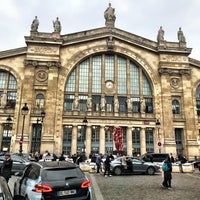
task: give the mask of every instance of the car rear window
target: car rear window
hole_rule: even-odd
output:
[[[42,179],[42,180],[47,181],[51,181],[58,180],[62,181],[66,179],[75,178],[83,178],[84,176],[83,172],[78,168],[54,168],[52,169],[43,169],[41,173]]]

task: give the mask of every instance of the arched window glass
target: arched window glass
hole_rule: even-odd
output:
[[[16,79],[11,73],[4,71],[0,71],[0,96],[1,100],[0,101],[0,105],[1,107],[5,107],[14,108],[16,104],[17,87],[17,83]]]
[[[180,105],[178,100],[173,100],[172,103],[172,113],[175,114],[180,114]]]
[[[200,84],[197,88],[196,93],[196,103],[197,115],[200,116]]]
[[[36,107],[39,108],[44,108],[44,103],[45,99],[43,94],[37,94],[36,97]]]
[[[88,59],[86,60],[80,64],[79,73],[79,92],[88,92],[89,85],[88,87],[89,79],[89,61]]]
[[[146,112],[153,113],[153,98],[151,85],[152,85],[149,78],[142,67],[132,60],[124,56],[115,54],[100,54],[98,55],[90,56],[76,65],[67,79],[65,88],[64,101],[64,111],[74,110],[73,104],[75,96],[78,96],[79,105],[78,108],[79,111],[87,111],[87,107],[86,104],[88,97],[92,97],[92,108],[89,108],[94,112],[100,112],[102,108],[106,112],[114,112],[114,95],[116,95],[119,101],[119,112],[128,112],[127,103],[127,95],[131,100],[132,106],[130,106],[133,112],[140,112],[140,99],[143,98],[146,104]],[[105,106],[101,106],[101,99],[105,97]]]
[[[114,81],[114,55],[105,55],[105,80],[110,80]]]
[[[143,76],[142,81],[143,91],[143,95],[151,95],[152,93],[150,83],[147,78],[145,74],[143,72],[142,78]]]
[[[102,70],[101,68],[102,64],[101,60],[101,56],[96,56],[91,60],[93,60],[92,71],[92,92],[97,93],[101,93],[101,83],[102,75],[101,77]]]
[[[139,83],[140,85],[139,78],[139,67],[135,65],[135,64],[131,62],[130,65],[130,94],[139,95],[140,90]]]
[[[126,65],[126,59],[121,57],[119,57],[118,60],[118,93],[121,94],[127,94],[127,81],[126,72],[127,74]]]
[[[75,79],[76,81],[75,76],[75,71],[76,70],[72,71],[71,75],[69,76],[68,83],[66,85],[66,91],[71,92],[75,92]]]

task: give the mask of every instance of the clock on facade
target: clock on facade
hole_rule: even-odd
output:
[[[106,82],[106,86],[108,89],[112,89],[113,87],[113,82],[112,81],[108,81]]]

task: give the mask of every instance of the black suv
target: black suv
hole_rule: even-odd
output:
[[[170,155],[167,153],[146,153],[144,154],[140,157],[140,158],[146,162],[162,162]]]
[[[44,200],[61,200],[70,199],[77,200],[75,199],[88,200],[92,200],[91,189],[91,185],[89,180],[81,170],[78,165],[64,161],[50,161],[48,162],[32,162],[24,171],[22,177],[15,182],[14,191],[14,195],[22,195],[26,197],[26,199],[33,200],[39,199]]]

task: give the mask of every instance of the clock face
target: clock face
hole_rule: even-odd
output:
[[[113,82],[111,81],[107,81],[106,83],[106,87],[110,89],[113,88]]]

